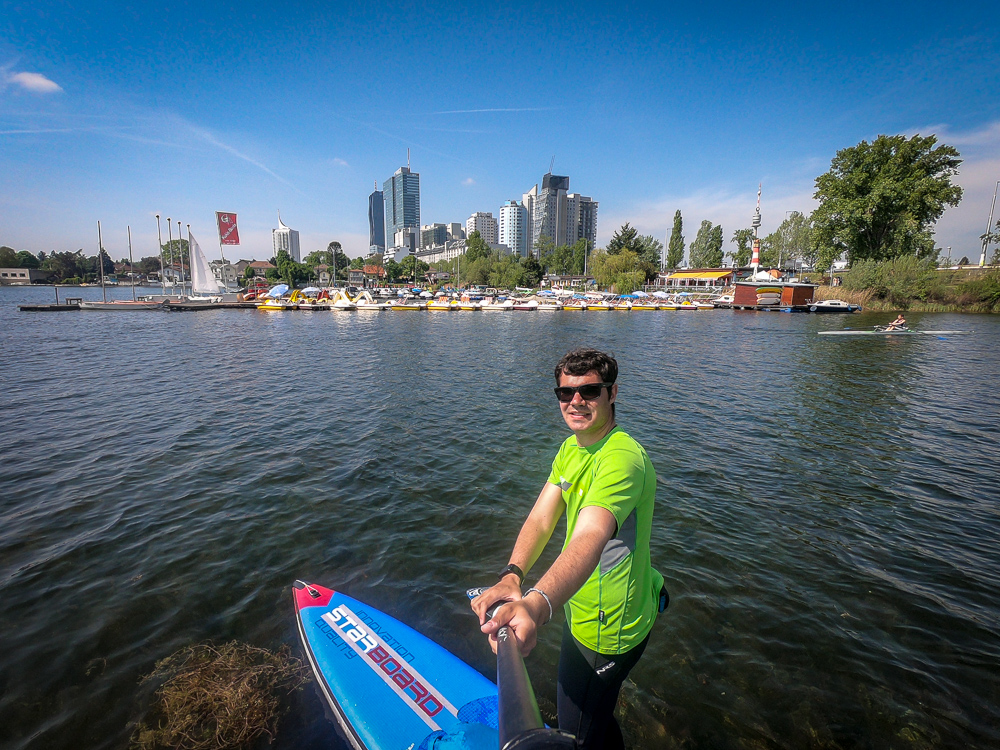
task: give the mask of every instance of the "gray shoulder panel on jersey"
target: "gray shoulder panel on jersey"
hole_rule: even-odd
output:
[[[617,535],[607,542],[601,555],[600,564],[600,575],[603,575],[618,565],[634,551],[636,545],[637,525],[637,517],[636,512],[634,508],[622,525]]]

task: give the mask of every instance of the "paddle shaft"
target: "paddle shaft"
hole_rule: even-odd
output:
[[[497,630],[497,671],[499,746],[501,750],[556,750],[576,747],[575,738],[563,732],[545,727],[537,703],[515,634],[507,625]],[[490,620],[503,602],[499,602],[486,611]],[[469,590],[470,599],[475,590]]]

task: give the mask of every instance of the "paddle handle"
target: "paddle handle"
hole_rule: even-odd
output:
[[[497,674],[500,747],[505,748],[509,741],[529,730],[543,728],[543,723],[531,683],[513,631],[505,625],[497,631]]]
[[[507,625],[497,630],[497,671],[499,744],[500,750],[558,750],[577,747],[576,740],[572,735],[545,727],[529,677],[514,633]],[[506,602],[499,602],[487,610],[487,618],[491,620],[497,609]],[[485,589],[471,589],[467,592],[470,599],[482,593]]]

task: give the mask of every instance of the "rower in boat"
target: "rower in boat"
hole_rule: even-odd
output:
[[[906,321],[902,314],[899,314],[896,319],[889,324],[884,330],[889,331],[902,330],[906,330]]]

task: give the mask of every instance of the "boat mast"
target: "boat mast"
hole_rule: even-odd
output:
[[[997,197],[997,189],[1000,188],[1000,181],[997,181],[986,232],[983,239],[982,252],[979,265],[981,268],[985,266],[986,262],[986,258],[989,241],[989,236],[993,227],[993,218]]]
[[[165,282],[163,256],[163,248],[160,221],[160,216],[157,212],[155,216],[157,221],[159,258],[161,269],[161,291],[165,296]]]
[[[172,236],[172,225],[171,218],[167,216],[168,230],[168,241],[169,265],[171,268],[173,275],[174,267],[173,269]]]
[[[185,295],[185,275],[184,258],[183,245],[181,244],[182,236],[182,222],[178,219],[178,240],[181,271],[181,295]]]
[[[104,253],[100,221],[98,221],[99,241],[99,247],[98,262],[100,274],[103,302],[107,302],[104,276],[103,271],[103,251]]]
[[[132,248],[130,230],[130,226],[127,225],[129,251],[130,269],[131,284],[133,297],[133,301],[136,301],[134,268]]]

